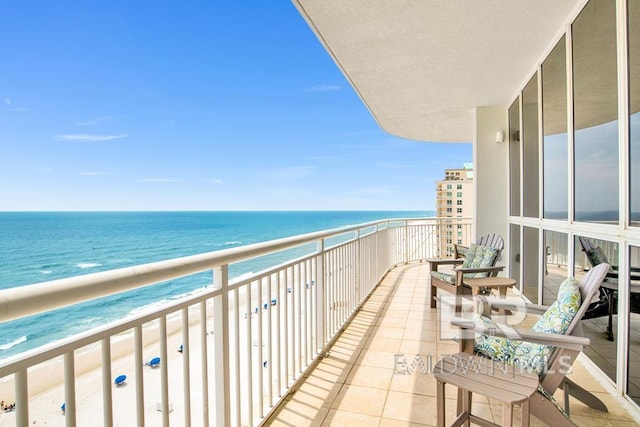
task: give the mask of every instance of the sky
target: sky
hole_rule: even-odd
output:
[[[458,168],[472,161],[471,144],[450,144],[410,141],[386,133],[379,126],[290,1],[78,1],[34,2],[3,0],[0,21],[1,58],[0,77],[0,211],[239,210],[433,210],[435,202],[435,180],[443,178],[444,168]]]

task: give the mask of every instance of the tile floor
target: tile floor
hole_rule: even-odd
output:
[[[323,358],[312,371],[306,374],[297,387],[265,424],[277,426],[432,426],[436,424],[436,381],[429,372],[429,365],[442,355],[458,351],[458,344],[447,339],[439,339],[436,309],[430,309],[428,298],[429,293],[428,264],[411,264],[397,268],[388,274],[334,344],[327,357]],[[609,409],[608,413],[592,410],[574,399],[570,402],[572,418],[578,426],[637,426],[638,422],[588,371],[578,360],[571,375],[576,382],[594,393],[606,403]],[[500,403],[479,395],[474,395],[473,411],[480,416],[500,424],[502,415]],[[456,389],[448,385],[446,395],[447,423],[454,420]],[[545,425],[532,416],[531,425]],[[519,408],[515,408],[515,418],[519,425]]]

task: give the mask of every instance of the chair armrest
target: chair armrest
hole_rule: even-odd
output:
[[[466,268],[458,267],[454,268],[453,270],[457,273],[459,272],[463,274],[470,273],[481,273],[486,272],[491,273],[496,272],[496,273],[501,271],[504,270],[505,266],[493,266],[491,267]]]
[[[447,259],[427,259],[426,261],[430,263],[431,264],[442,265],[457,264],[461,264],[465,261],[462,259],[457,259],[449,258]]]
[[[547,311],[550,306],[535,304],[530,304],[528,302],[525,306],[527,313],[536,314],[543,314]]]
[[[491,328],[468,319],[454,317],[451,321],[452,325],[457,326],[465,330],[487,335],[501,337],[546,345],[574,350],[582,351],[583,347],[587,346],[591,343],[589,338],[562,334],[555,334],[531,331],[519,328],[512,328],[505,324],[496,324],[497,328]]]
[[[466,256],[466,250],[467,252],[469,248],[470,247],[459,244],[454,244],[454,258],[458,259],[462,257]]]

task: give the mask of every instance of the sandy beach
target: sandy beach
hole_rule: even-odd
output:
[[[29,417],[31,426],[65,426],[65,417],[60,407],[64,401],[63,370],[63,361],[60,357],[29,369]],[[112,338],[111,342],[113,418],[115,426],[130,426],[135,422],[136,412],[134,347],[133,330]],[[101,352],[99,343],[77,350],[75,359],[77,422],[78,426],[97,426],[103,424]],[[173,409],[170,413],[171,425],[184,425],[184,400],[183,359],[187,355],[178,351],[182,342],[182,320],[179,312],[167,318],[167,332],[169,399]],[[201,331],[200,310],[195,308],[189,312],[190,375],[192,426],[202,425]],[[263,358],[257,346],[257,316],[263,316],[263,332],[266,332],[268,316],[278,313],[270,306],[256,314],[250,312],[258,306],[258,298],[253,294],[254,303],[247,305],[241,291],[239,297],[240,313],[248,313],[247,319],[241,314],[239,340],[241,348],[246,342],[246,323],[251,321],[253,338],[252,353],[254,368],[254,383],[259,373]],[[145,425],[162,425],[162,413],[156,408],[161,399],[161,368],[143,367]],[[156,320],[143,326],[143,361],[160,356],[159,328]],[[213,311],[210,303],[207,308],[207,331],[209,366],[210,402],[215,401],[212,397],[215,378],[213,346],[214,342]],[[14,391],[13,376],[0,380],[0,399],[8,403],[14,402]],[[15,426],[15,412],[0,412],[0,427]],[[113,384],[114,378],[122,374],[127,376],[126,384],[118,386]],[[215,405],[209,405],[209,411],[211,423],[215,414]],[[230,298],[230,318],[234,319],[232,298]],[[230,372],[237,372],[232,355]],[[240,372],[246,365],[246,358],[242,355]],[[236,326],[230,321],[230,333],[232,337]],[[262,300],[271,301],[266,289]],[[247,402],[242,401],[244,414]],[[256,407],[254,413],[260,409]]]
[[[29,369],[30,426],[63,426],[66,418],[60,407],[64,401],[63,372],[62,358],[58,358]],[[81,426],[91,426],[102,425],[102,379],[100,346],[95,344],[86,348],[77,350],[75,359],[77,424]],[[111,343],[112,379],[122,374],[127,376],[126,383],[120,386],[112,385],[113,412],[114,426],[131,426],[135,421],[136,408],[135,391],[135,370],[133,330],[114,338]],[[181,318],[177,316],[167,320],[168,371],[169,375],[169,396],[173,406],[170,416],[173,425],[183,424],[184,414],[182,360],[186,355],[177,350],[182,343]],[[200,312],[196,310],[190,313],[190,325],[189,337],[191,349],[190,359],[191,367],[191,402],[193,414],[201,414],[202,403],[199,391],[201,387],[200,369],[201,357]],[[161,369],[145,366],[143,370],[145,419],[147,425],[161,425],[161,412],[155,407],[161,398]],[[143,361],[161,355],[157,322],[143,326]],[[0,384],[0,399],[10,403],[14,401],[14,387],[12,378],[5,378]],[[15,426],[15,412],[0,412],[0,426]],[[203,420],[193,419],[193,425],[201,425]],[[207,336],[212,347],[213,336],[211,332]],[[211,349],[209,354],[213,357]]]

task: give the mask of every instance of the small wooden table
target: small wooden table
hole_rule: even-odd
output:
[[[497,400],[504,402],[502,426],[511,426],[513,421],[513,404],[522,404],[522,426],[529,426],[530,420],[530,399],[537,390],[539,379],[537,375],[515,367],[502,365],[495,362],[488,358],[462,353],[445,356],[436,363],[433,373],[437,381],[437,427],[445,427],[445,384],[450,384],[458,387],[458,417],[451,425],[460,426],[468,420],[481,425],[499,426],[491,422],[471,414],[472,400],[472,393],[479,393]]]
[[[474,302],[477,302],[477,298],[482,288],[497,289],[501,298],[505,299],[508,288],[512,288],[517,283],[514,279],[506,277],[485,277],[481,278],[475,278],[463,279],[463,283],[471,288]],[[500,312],[503,313],[504,309]],[[478,312],[477,308],[475,312]]]

